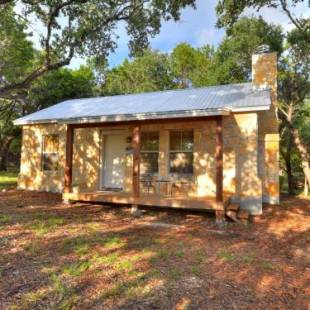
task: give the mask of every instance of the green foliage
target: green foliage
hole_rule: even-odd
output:
[[[126,60],[120,65],[110,70],[106,70],[104,83],[99,91],[102,95],[107,95],[124,94],[163,90],[174,88],[174,83],[172,77],[168,56],[159,52],[150,50],[146,50],[142,56],[133,58],[131,61]]]
[[[224,39],[220,44],[215,54],[214,67],[214,74],[216,78],[217,84],[237,83],[249,81],[251,78],[251,73],[252,63],[251,58],[255,51],[260,45],[265,44],[270,46],[271,51],[276,51],[280,55],[282,51],[283,36],[281,27],[267,24],[262,18],[253,18],[243,17],[234,24],[227,33]]]
[[[39,110],[60,102],[64,100],[77,98],[88,97],[92,96],[93,87],[95,86],[95,78],[91,68],[82,65],[79,69],[73,70],[67,68],[63,68],[56,71],[51,71],[36,81],[30,91],[28,98],[30,104],[27,109],[35,111]]]
[[[8,73],[10,80],[0,80],[0,97],[13,96],[21,89],[28,89],[32,82],[49,71],[56,70],[69,64],[74,55],[99,58],[106,58],[117,46],[117,37],[114,33],[121,22],[129,37],[129,44],[131,55],[138,56],[143,49],[148,48],[148,39],[159,33],[162,20],[178,20],[182,9],[188,6],[194,6],[195,0],[154,0],[138,1],[134,0],[124,1],[97,0],[47,1],[30,1],[23,0],[16,2],[0,2],[0,24],[5,36],[10,38],[11,32],[11,24],[15,27],[16,23],[20,32],[16,31],[12,34],[17,38],[18,49],[12,49],[12,55],[8,52],[7,56],[10,69]],[[32,24],[34,19],[43,28],[41,32],[39,57],[30,71],[20,71],[21,75],[13,73],[12,66],[19,61],[20,57],[28,57],[26,46],[20,45],[19,34],[23,40],[28,36],[23,30]],[[14,11],[22,12],[23,17],[20,21]],[[10,74],[13,74],[12,80]]]
[[[16,186],[17,180],[17,173],[15,172],[0,172],[0,190],[3,189],[8,188],[14,186]]]
[[[229,28],[233,26],[237,21],[245,10],[250,8],[258,11],[264,7],[272,8],[276,8],[286,14],[293,23],[301,28],[306,29],[307,25],[307,21],[302,16],[298,17],[295,17],[291,10],[293,8],[300,3],[306,3],[306,0],[295,0],[290,2],[281,0],[244,0],[240,1],[230,0],[219,0],[216,7],[216,12],[218,17],[217,24],[218,27],[224,27]]]
[[[13,6],[9,6],[0,9],[0,57],[1,61],[0,70],[0,87],[3,79],[7,83],[15,83],[21,76],[25,76],[31,70],[35,56],[35,51],[29,39],[28,41],[28,35],[26,29],[27,24],[24,19],[17,17],[14,13]]]
[[[174,49],[171,56],[172,66],[173,73],[182,88],[188,87],[190,84],[191,73],[196,69],[197,63],[196,64],[197,51],[187,43],[179,43]]]

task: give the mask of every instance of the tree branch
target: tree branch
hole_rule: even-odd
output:
[[[290,11],[289,10],[287,6],[287,4],[286,0],[280,0],[281,6],[283,10],[286,14],[290,20],[301,33],[303,33],[304,36],[307,41],[309,41],[309,38],[307,34],[305,33],[306,31],[297,18],[294,18]]]

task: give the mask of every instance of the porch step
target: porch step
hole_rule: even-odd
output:
[[[241,209],[240,210],[240,205],[236,203],[231,203],[231,201],[229,201],[225,207],[225,215],[230,219],[237,223],[241,223],[240,222],[244,223],[248,222],[249,218],[249,213],[247,210]]]
[[[226,212],[226,216],[235,222],[238,223],[240,222],[238,218],[237,217],[237,212],[233,210],[227,210]]]
[[[239,209],[237,214],[237,218],[243,222],[248,222],[249,218],[249,212],[247,210],[243,209]]]

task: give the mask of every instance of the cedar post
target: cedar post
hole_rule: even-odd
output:
[[[73,149],[73,143],[74,129],[72,125],[68,124],[67,126],[66,139],[66,158],[65,162],[64,181],[64,192],[66,193],[70,193],[72,188],[72,169]]]
[[[222,116],[219,116],[216,120],[216,202],[217,206],[216,213],[216,219],[217,221],[221,221],[223,219],[224,215],[223,192],[223,133],[222,120]]]
[[[133,166],[132,183],[132,187],[134,199],[139,198],[140,192],[140,188],[139,190],[140,184],[140,154],[141,134],[141,129],[140,125],[135,125],[133,129],[132,138],[133,161]]]

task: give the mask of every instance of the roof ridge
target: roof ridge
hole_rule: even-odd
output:
[[[98,99],[109,98],[118,97],[135,96],[139,95],[152,94],[164,93],[175,92],[179,92],[193,90],[197,90],[210,88],[235,86],[248,85],[253,83],[251,82],[243,82],[245,83],[240,83],[222,84],[214,85],[199,87],[186,88],[178,89],[169,89],[165,90],[151,91],[135,93],[122,94],[114,95],[103,96],[87,97],[82,98],[68,99],[61,102],[60,103],[68,102],[73,100],[77,100]]]

